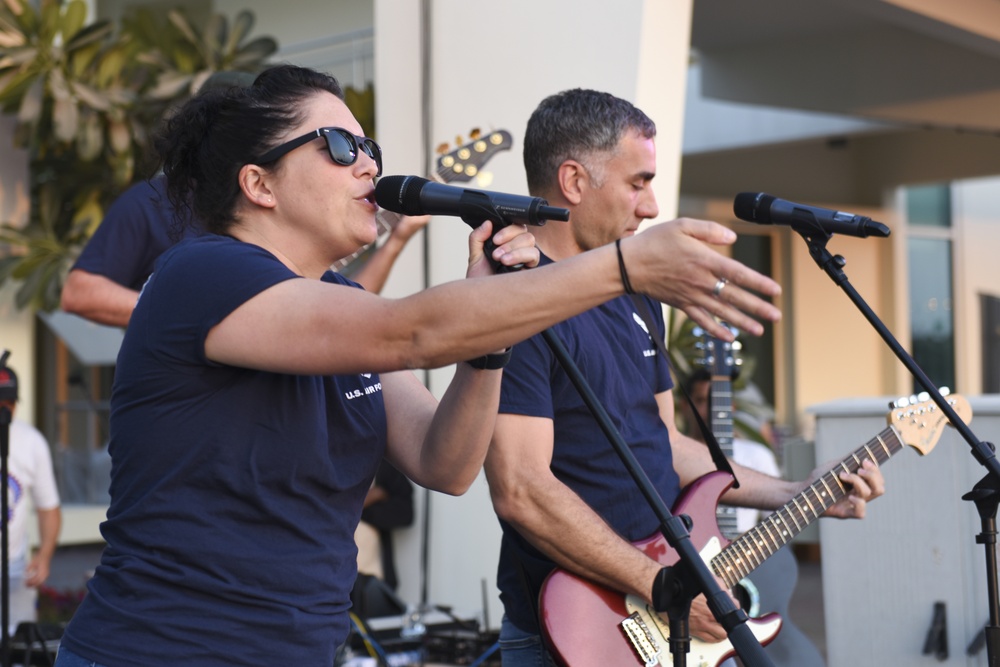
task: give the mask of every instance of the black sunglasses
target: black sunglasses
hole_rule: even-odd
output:
[[[377,166],[377,176],[382,174],[382,152],[380,146],[371,138],[355,135],[347,130],[337,127],[323,127],[282,144],[268,151],[257,160],[257,164],[267,164],[275,161],[289,152],[316,139],[321,137],[325,139],[331,157],[335,163],[344,166],[350,166],[358,160],[359,149],[373,159]]]

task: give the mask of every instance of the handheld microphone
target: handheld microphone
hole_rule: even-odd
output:
[[[868,217],[827,209],[803,205],[780,199],[764,193],[743,192],[737,195],[734,201],[734,212],[737,218],[753,223],[786,225],[801,233],[807,233],[820,231],[829,234],[840,234],[864,238],[869,236],[886,237],[890,236],[890,230],[887,226]]]
[[[569,219],[568,209],[549,206],[544,198],[475,190],[445,185],[414,176],[387,176],[380,178],[375,188],[376,203],[384,209],[406,215],[440,215],[457,216],[475,229],[486,219],[493,221],[496,228],[516,223],[540,226],[550,219],[565,221]]]

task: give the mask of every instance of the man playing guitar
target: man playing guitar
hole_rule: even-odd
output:
[[[662,565],[630,544],[657,531],[657,521],[543,340],[537,336],[516,346],[504,375],[500,411],[485,466],[494,505],[504,530],[497,581],[505,608],[500,642],[504,666],[552,664],[553,659],[541,642],[537,597],[545,578],[557,565],[614,590],[634,595],[651,604],[653,583]],[[642,221],[659,215],[651,184],[655,171],[655,126],[647,116],[626,101],[597,91],[572,90],[544,99],[527,124],[524,151],[529,191],[554,205],[571,209],[570,223],[551,223],[534,231],[544,261],[560,261],[635,233]],[[677,432],[669,373],[649,335],[664,336],[662,316],[648,333],[628,296],[619,298],[554,327],[668,506],[684,486],[714,468],[705,446]],[[677,273],[691,299],[671,305],[721,318],[755,335],[762,326],[737,311],[751,296],[735,284],[760,275],[730,260],[721,262],[710,276],[695,270]],[[725,495],[725,502],[773,510],[800,492],[808,484],[777,479],[734,464],[741,487]],[[843,473],[838,479],[851,492],[825,512],[828,517],[863,518],[868,500],[883,494],[884,481],[876,465],[868,461],[854,474]],[[709,642],[726,638],[700,596],[692,607],[690,631]],[[684,220],[688,243],[731,244],[736,235],[703,221]],[[762,309],[750,315],[775,320],[777,312]],[[623,283],[627,275],[628,253],[622,257]]]

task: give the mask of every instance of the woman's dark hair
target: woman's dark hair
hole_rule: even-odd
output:
[[[168,183],[167,192],[175,211],[192,211],[207,231],[223,234],[236,219],[235,210],[240,190],[238,182],[239,170],[278,144],[278,139],[289,127],[302,122],[301,103],[315,93],[326,91],[343,100],[343,92],[335,77],[303,67],[282,65],[264,70],[248,87],[214,88],[201,93],[187,102],[164,123],[154,140]]]

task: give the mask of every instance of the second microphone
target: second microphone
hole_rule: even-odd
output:
[[[457,216],[474,228],[488,219],[498,225],[519,224],[542,225],[548,220],[569,220],[569,209],[549,206],[544,198],[476,190],[445,185],[415,176],[387,176],[380,179],[375,188],[376,203],[382,208],[405,215],[440,215]]]

